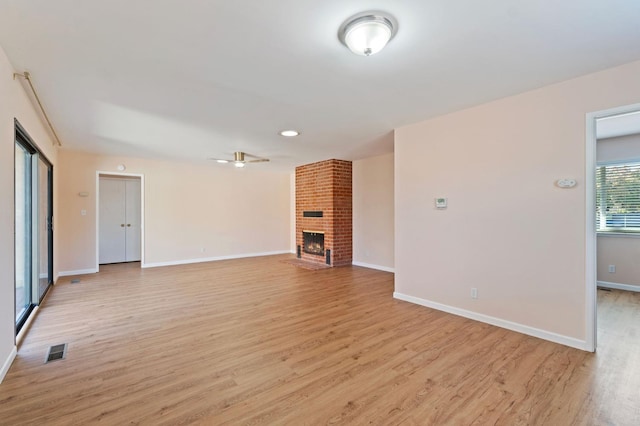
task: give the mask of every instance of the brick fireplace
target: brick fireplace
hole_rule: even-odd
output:
[[[296,241],[298,257],[306,261],[334,266],[350,265],[352,261],[352,162],[332,159],[302,166],[296,168]],[[306,232],[306,240],[302,236]]]

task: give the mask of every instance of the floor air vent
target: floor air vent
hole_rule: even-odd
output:
[[[80,279],[72,279],[71,282],[71,284],[75,284],[80,283]]]
[[[64,344],[54,345],[49,348],[45,362],[46,363],[52,362],[52,361],[64,359],[66,355],[67,345],[66,343]]]

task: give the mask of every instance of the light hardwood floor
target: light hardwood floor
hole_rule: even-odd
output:
[[[60,279],[40,311],[0,389],[0,424],[4,425],[245,424],[306,425],[329,424],[458,425],[640,425],[640,294],[599,291],[600,316],[599,353],[592,354],[393,299],[393,274],[353,266],[311,272],[282,262],[288,255],[141,270],[135,265],[104,266],[99,274],[82,276],[79,284],[70,284],[70,277]],[[69,343],[67,359],[44,365],[43,361],[50,344]]]

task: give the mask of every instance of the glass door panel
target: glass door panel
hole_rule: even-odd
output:
[[[32,155],[21,143],[16,143],[15,148],[15,275],[15,309],[16,323],[20,324],[28,313],[32,304],[31,255],[32,250],[31,223],[32,202],[31,195],[31,162]]]
[[[52,214],[51,189],[52,189],[52,168],[41,156],[38,161],[38,302],[42,299],[51,284],[53,280],[52,261]]]

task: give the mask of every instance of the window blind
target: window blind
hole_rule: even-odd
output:
[[[602,165],[597,167],[596,176],[596,212],[597,230],[613,232],[640,232],[640,163]]]

